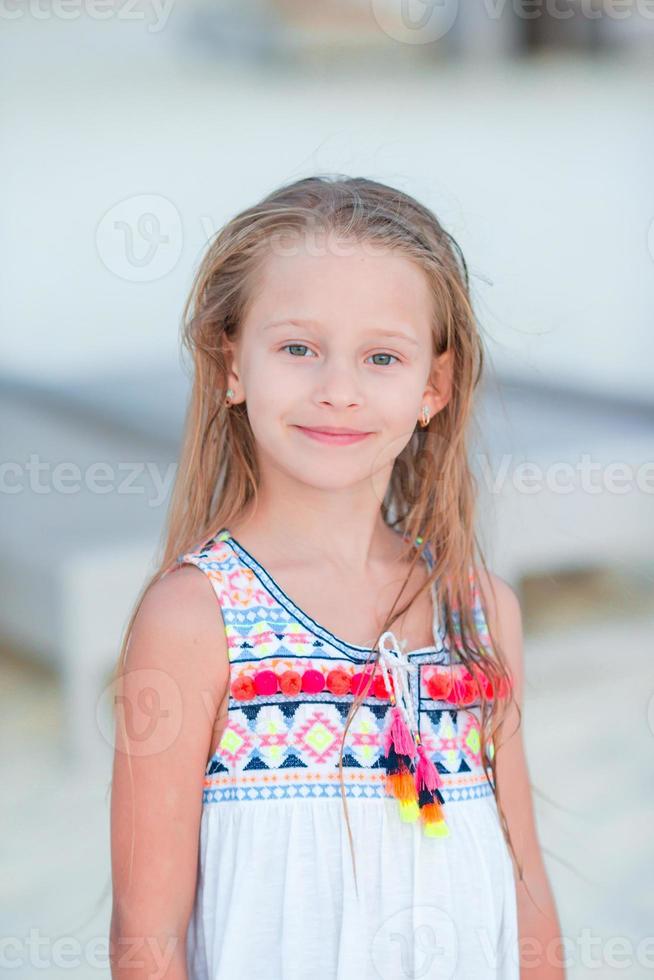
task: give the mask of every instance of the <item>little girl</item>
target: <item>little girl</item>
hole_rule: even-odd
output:
[[[538,841],[520,726],[523,680],[520,610],[513,590],[485,567],[474,532],[474,483],[467,460],[466,432],[483,361],[463,255],[431,211],[397,189],[363,178],[315,176],[283,187],[229,221],[209,245],[184,312],[184,344],[194,359],[193,386],[161,565],[143,590],[128,626],[116,673],[119,689],[112,795],[112,976],[204,980],[356,980],[415,977],[471,980],[562,977],[559,924]]]

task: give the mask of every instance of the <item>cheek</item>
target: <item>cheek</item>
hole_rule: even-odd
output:
[[[301,408],[305,405],[310,392],[305,391],[306,385],[298,375],[302,372],[291,372],[281,357],[278,361],[272,356],[264,354],[251,359],[242,377],[247,395],[248,416],[255,436],[263,443],[269,443],[279,437],[280,427],[290,421],[297,422],[302,416]]]
[[[384,384],[378,384],[369,396],[369,403],[385,422],[387,427],[392,430],[404,430],[408,427],[412,427],[416,420],[419,410],[417,403],[417,398],[422,390],[420,379],[414,381],[390,379]]]
[[[264,412],[271,418],[283,423],[290,422],[297,423],[306,417],[307,407],[314,403],[316,394],[316,373],[311,370],[311,365],[293,363],[281,356],[277,360],[273,357],[262,358],[247,382],[246,390],[254,393],[253,411]]]
[[[288,389],[288,381],[280,361],[266,351],[253,351],[242,368],[242,376],[247,396],[248,403],[254,406],[263,406],[269,410],[279,404],[284,391]]]
[[[296,389],[305,388],[311,385],[311,372],[307,370],[302,370],[303,365],[298,365],[287,353],[272,351],[262,351],[254,353],[249,361],[245,381],[249,390],[264,387],[278,399],[283,398],[285,394]]]

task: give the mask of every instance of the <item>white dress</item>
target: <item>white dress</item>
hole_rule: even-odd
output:
[[[358,892],[355,887],[349,840],[340,790],[338,760],[344,724],[369,649],[346,643],[315,622],[289,598],[253,556],[224,528],[202,547],[179,557],[177,567],[190,562],[204,570],[213,585],[224,619],[230,662],[230,688],[227,725],[205,774],[195,901],[187,935],[188,980],[376,980],[389,978],[456,978],[462,980],[519,980],[517,916],[513,867],[480,755],[478,702],[462,706],[434,696],[433,674],[451,658],[434,613],[435,644],[404,655],[416,668],[409,681],[421,741],[438,770],[448,836],[427,837],[421,818],[410,823],[401,818],[398,800],[385,789],[382,734],[391,702],[372,687],[348,729],[343,754],[343,775],[356,862]],[[476,607],[477,624],[484,630],[483,611]]]

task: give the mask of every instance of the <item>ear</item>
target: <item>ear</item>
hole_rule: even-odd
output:
[[[222,340],[223,348],[223,354],[227,370],[227,387],[234,391],[234,395],[231,399],[231,404],[237,404],[244,401],[243,393],[238,366],[238,347],[236,343],[225,336],[224,335]]]
[[[428,405],[432,416],[441,411],[447,404],[451,398],[453,385],[453,362],[454,354],[453,347],[433,359],[433,365],[428,382],[423,395],[423,403]]]

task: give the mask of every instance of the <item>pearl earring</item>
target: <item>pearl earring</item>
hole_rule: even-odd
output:
[[[422,420],[419,424],[424,428],[429,424],[430,418],[430,414],[428,406],[424,405],[422,408]]]

